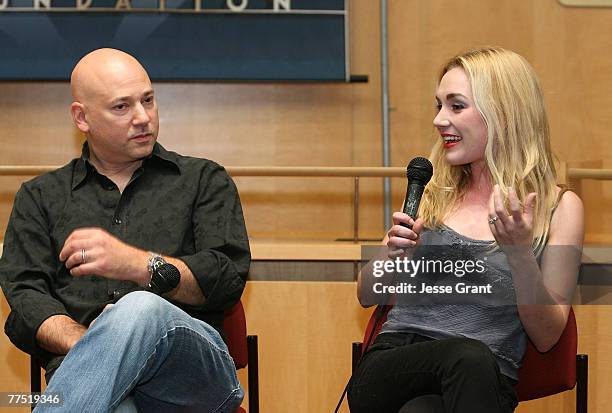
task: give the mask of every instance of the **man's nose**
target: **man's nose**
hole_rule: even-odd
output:
[[[150,117],[145,108],[144,108],[142,104],[138,103],[135,107],[135,109],[133,119],[133,123],[134,125],[138,125],[145,124],[150,122]]]

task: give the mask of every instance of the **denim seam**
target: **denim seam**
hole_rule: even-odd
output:
[[[226,398],[212,413],[222,412],[221,411],[220,409],[224,408],[226,405],[230,400],[240,389],[241,388],[236,388],[232,390]]]
[[[212,342],[206,337],[200,334],[199,332],[192,329],[188,326],[177,326],[174,328],[183,328],[190,331],[198,336],[202,339],[207,342],[220,353],[228,358],[232,363],[234,365],[233,359],[229,353],[221,348],[219,348],[216,344]],[[234,367],[233,374],[233,378],[238,385],[238,387],[233,389],[228,395],[214,411],[213,409],[213,413],[220,411],[240,389],[240,385],[237,376],[235,368]]]
[[[233,362],[231,355],[213,343],[207,338],[191,328],[187,326],[182,325],[180,326],[175,326],[167,330],[165,334],[158,339],[151,354],[147,358],[144,364],[138,371],[133,379],[129,383],[127,387],[115,401],[110,405],[111,411],[115,409],[133,387],[134,382],[141,376],[142,371],[151,359],[157,352],[157,347],[162,340],[168,337],[169,333],[181,328],[190,331],[198,336],[209,344],[213,348],[227,357]],[[234,389],[227,398],[223,402],[220,407],[222,407],[224,403],[226,403],[230,396],[238,389]],[[235,372],[234,373],[234,379],[238,382]]]
[[[228,357],[233,360],[230,355],[229,352],[218,346],[216,344],[210,340],[205,336],[201,334],[197,331],[193,329],[189,326],[183,325],[177,325],[172,328],[172,330],[182,328],[188,330],[197,335],[202,339],[207,342],[208,342],[208,344],[219,352],[222,353]]]

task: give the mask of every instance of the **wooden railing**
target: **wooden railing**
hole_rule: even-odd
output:
[[[255,177],[259,176],[278,177],[405,177],[406,169],[402,167],[305,167],[236,166],[225,168],[231,176],[246,176]],[[612,180],[612,169],[567,168],[563,163],[559,169],[560,173],[560,181],[584,179],[605,180]],[[34,176],[57,169],[60,166],[40,165],[1,165],[0,170],[0,176]]]
[[[406,177],[406,169],[402,167],[312,167],[281,167],[259,166],[231,166],[225,168],[232,177],[353,177],[353,231],[352,242],[358,242],[359,238],[359,178],[364,177]],[[598,180],[612,180],[612,169],[568,168],[566,163],[562,162],[559,166],[559,183],[566,183],[573,180],[591,179]],[[34,176],[54,170],[59,166],[47,166],[27,165],[21,166],[5,165],[0,167],[0,176]]]

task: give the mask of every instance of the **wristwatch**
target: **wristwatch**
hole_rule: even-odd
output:
[[[150,252],[151,256],[148,262],[148,267],[149,275],[151,276],[149,284],[147,288],[152,292],[159,295],[166,293],[176,288],[180,281],[180,272],[175,266],[167,262],[160,254]]]

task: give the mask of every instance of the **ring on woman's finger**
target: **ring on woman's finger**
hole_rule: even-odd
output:
[[[498,216],[494,216],[490,218],[489,217],[488,222],[491,226],[492,225],[499,219]]]
[[[81,252],[81,259],[82,263],[84,263],[86,258],[85,253],[85,249],[82,249]]]

